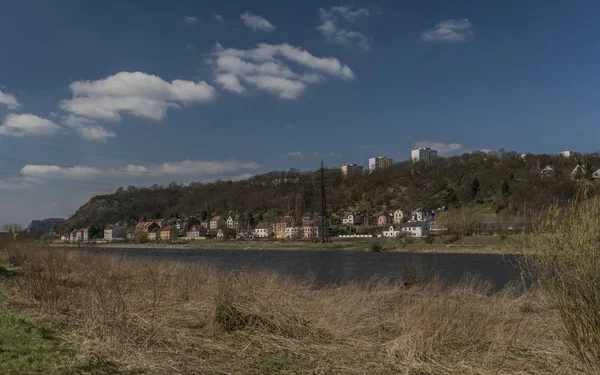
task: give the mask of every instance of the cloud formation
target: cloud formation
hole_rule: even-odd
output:
[[[294,152],[288,152],[287,154],[290,156],[301,158],[305,157],[304,156],[304,154],[302,152],[298,151]]]
[[[473,39],[474,35],[471,29],[471,24],[469,20],[465,18],[461,19],[451,19],[440,22],[434,28],[424,31],[421,35],[419,40],[426,42],[465,42]]]
[[[121,113],[128,113],[135,116],[158,120],[165,119],[168,107],[197,102],[211,101],[215,97],[214,88],[203,81],[198,82],[179,80],[174,80],[170,83],[157,76],[139,72],[121,72],[106,78],[94,81],[77,81],[72,83],[70,87],[74,97],[61,103],[61,108],[66,111],[80,116],[108,121],[121,121]]]
[[[4,105],[8,107],[8,109],[15,109],[20,105],[17,100],[15,96],[12,94],[3,92],[0,88],[0,105]]]
[[[425,141],[421,141],[415,143],[415,148],[424,148],[428,147],[434,150],[437,150],[439,155],[443,156],[453,154],[463,149],[465,147],[461,144],[454,143],[448,144],[437,142]]]
[[[296,128],[295,125],[288,123],[289,124],[285,124],[285,127],[289,130],[294,130]]]
[[[189,176],[194,177],[208,175],[215,175],[239,172],[245,170],[252,170],[260,168],[259,164],[253,161],[203,161],[185,160],[183,161],[153,165],[136,165],[130,164],[120,168],[111,168],[107,169],[87,166],[78,166],[66,167],[54,165],[25,165],[20,171],[21,175],[29,177],[83,180],[99,178],[118,177],[147,177],[170,176]]]
[[[46,136],[54,134],[60,127],[53,122],[32,114],[8,114],[0,126],[0,136],[11,136],[15,137],[32,136]]]
[[[94,124],[94,120],[93,120],[75,115],[67,115],[63,121],[64,125],[75,130],[77,134],[86,139],[91,141],[104,142],[109,138],[114,138],[117,134],[102,127]]]
[[[249,12],[247,12],[239,15],[245,25],[246,26],[254,31],[260,31],[271,32],[277,28],[271,24],[268,20],[263,17],[259,15],[255,15]]]
[[[219,43],[208,61],[214,65],[216,75],[216,81],[222,88],[239,94],[246,91],[248,85],[260,90],[272,93],[284,99],[296,99],[303,93],[308,84],[320,82],[323,74],[346,80],[353,80],[356,76],[348,66],[343,64],[336,58],[331,57],[319,58],[300,48],[286,44],[273,45],[261,43],[256,48],[243,50],[231,48],[223,48]],[[287,61],[303,67],[304,71],[294,71],[288,66]]]
[[[215,12],[212,12],[211,14],[211,18],[219,22],[222,22],[223,21],[223,17]]]
[[[194,23],[198,21],[198,18],[191,16],[184,16],[183,19],[186,23],[190,24]]]
[[[372,14],[366,9],[354,9],[350,6],[338,6],[328,9],[320,8],[319,11],[322,24],[316,27],[322,34],[327,42],[334,43],[349,47],[356,45],[362,50],[369,50],[370,46],[365,35],[359,32],[346,29],[339,26],[342,20],[350,23],[355,21],[359,17],[368,17]]]

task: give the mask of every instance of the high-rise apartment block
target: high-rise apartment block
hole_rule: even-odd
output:
[[[428,148],[421,148],[413,149],[411,152],[411,158],[413,162],[423,162],[427,164],[431,164],[437,157],[438,152],[437,151],[427,147]]]
[[[364,171],[364,167],[356,164],[346,164],[341,167],[341,171],[343,176],[346,176],[354,174],[362,174]]]
[[[378,169],[384,168],[392,166],[393,162],[393,159],[385,157],[386,156],[380,156],[378,157],[369,159],[369,171],[372,172]]]

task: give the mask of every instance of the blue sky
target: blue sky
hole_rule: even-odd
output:
[[[600,5],[591,1],[552,2],[536,1],[322,1],[133,1],[129,2],[25,1],[3,3],[0,20],[0,222],[26,222],[37,217],[68,216],[93,195],[113,191],[119,186],[241,178],[276,169],[316,169],[322,157],[330,167],[350,163],[367,164],[367,158],[383,154],[396,160],[407,159],[413,145],[433,145],[446,155],[483,149],[507,149],[521,152],[552,153],[565,149],[594,153],[600,135],[596,73],[599,57],[595,15]]]

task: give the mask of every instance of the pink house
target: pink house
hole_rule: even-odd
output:
[[[386,226],[391,223],[391,216],[387,213],[383,212],[378,215],[377,220],[378,226]]]

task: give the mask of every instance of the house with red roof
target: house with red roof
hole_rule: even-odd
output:
[[[120,228],[118,224],[112,224],[107,226],[104,230],[104,239],[107,241],[112,241],[118,238],[118,231]]]
[[[78,241],[89,241],[89,228],[87,227],[77,230],[75,237],[75,240]]]
[[[209,224],[209,229],[214,230],[216,230],[224,226],[225,221],[224,220],[221,216],[216,216],[212,218]]]

